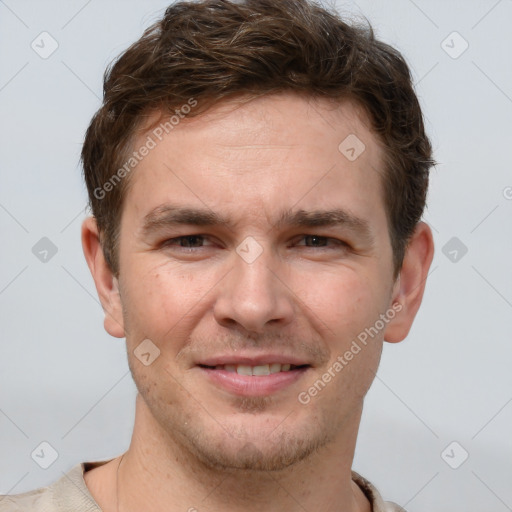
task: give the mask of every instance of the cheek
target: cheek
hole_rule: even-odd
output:
[[[346,267],[328,275],[316,276],[316,284],[303,287],[306,294],[304,302],[311,311],[310,320],[322,334],[325,349],[330,353],[329,361],[322,370],[331,372],[325,378],[333,380],[331,391],[335,396],[342,397],[352,396],[359,399],[365,395],[377,370],[382,349],[383,332],[368,334],[368,329],[372,327],[386,306],[386,293],[382,287],[376,284],[381,282],[374,273]]]
[[[130,283],[124,288],[123,305],[125,316],[129,318],[130,338],[126,341],[131,345],[135,346],[143,339],[149,338],[158,346],[161,351],[178,352],[181,344],[174,342],[170,344],[169,340],[185,340],[189,333],[190,323],[201,309],[201,305],[207,302],[207,291],[211,285],[202,278],[199,286],[198,278],[189,272],[185,273],[178,268],[171,268],[167,265],[158,266],[137,275],[136,270],[144,267],[141,263],[133,266],[134,272],[130,273]]]
[[[343,339],[355,335],[379,314],[379,308],[382,298],[375,284],[380,281],[369,272],[363,272],[361,268],[351,268],[347,266],[331,272],[302,273],[297,282],[298,295],[302,301],[317,319],[319,324],[329,328],[331,337],[335,334],[341,334]]]
[[[322,330],[324,347],[329,353],[329,359],[311,377],[302,390],[299,400],[311,400],[311,405],[319,410],[323,410],[329,422],[335,423],[360,406],[374,379],[379,363],[382,350],[382,339],[380,335],[373,337],[366,335],[365,329],[372,325],[379,316],[382,297],[370,286],[371,282],[364,279],[359,275],[347,273],[343,278],[335,279],[331,277],[322,295],[318,297],[315,307],[314,316],[319,318],[317,324]]]

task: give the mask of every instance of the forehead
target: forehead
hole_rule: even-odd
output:
[[[222,100],[203,112],[200,101],[193,100],[193,104],[197,104],[198,114],[189,106],[191,100],[173,108],[175,113],[165,113],[161,111],[149,112],[139,129],[139,141],[148,135],[160,141],[172,134],[176,137],[188,134],[218,135],[224,138],[235,137],[235,145],[245,138],[249,145],[255,146],[270,136],[277,136],[297,145],[308,141],[314,132],[325,136],[326,130],[338,131],[337,136],[341,136],[343,131],[355,134],[359,132],[365,137],[370,136],[373,142],[378,143],[373,134],[368,133],[371,129],[371,123],[365,110],[355,102],[345,99],[322,98],[293,92],[281,92],[257,97],[241,94],[230,99]],[[289,124],[290,118],[294,119],[293,123]]]
[[[365,202],[374,208],[383,207],[381,188],[381,176],[383,168],[383,150],[369,127],[369,123],[361,108],[347,101],[336,103],[322,99],[308,98],[288,93],[261,97],[247,102],[236,100],[222,102],[204,113],[191,117],[184,115],[171,117],[156,113],[148,120],[147,127],[135,141],[135,150],[150,141],[151,149],[137,165],[132,174],[126,200],[128,204],[135,205],[136,214],[141,218],[160,204],[178,199],[209,207],[231,209],[235,213],[245,211],[267,211],[278,204],[288,209],[299,202],[302,208],[312,201],[328,203],[338,200],[349,200],[351,209],[358,203],[363,211]]]

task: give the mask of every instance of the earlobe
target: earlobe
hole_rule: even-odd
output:
[[[125,338],[124,323],[122,313],[122,306],[119,288],[118,279],[114,276],[105,259],[101,245],[96,220],[94,217],[87,217],[82,224],[82,245],[85,258],[94,280],[97,292],[105,315],[104,324],[105,330],[111,335],[118,338]]]
[[[392,296],[392,304],[397,303],[401,305],[400,310],[387,326],[384,335],[384,340],[393,343],[401,342],[407,336],[422,301],[429,269],[432,262],[434,251],[434,244],[431,229],[425,222],[419,222],[408,244],[399,276],[394,285]]]

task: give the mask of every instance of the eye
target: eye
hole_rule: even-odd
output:
[[[341,240],[333,238],[323,236],[315,235],[302,235],[301,241],[303,239],[306,243],[304,244],[298,243],[295,245],[301,246],[301,245],[305,246],[309,248],[328,248],[329,246],[342,247],[348,248],[349,247],[347,243]]]
[[[199,248],[204,246],[205,236],[201,235],[186,235],[166,240],[162,244],[163,247],[167,247],[171,246],[176,247],[187,249]]]

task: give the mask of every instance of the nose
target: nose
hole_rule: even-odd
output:
[[[219,324],[225,327],[239,326],[252,333],[263,333],[271,327],[284,326],[291,322],[294,314],[293,299],[293,293],[287,285],[284,270],[278,261],[274,261],[270,251],[265,251],[254,261],[249,263],[237,254],[233,254],[234,262],[234,267],[218,285],[218,295],[214,307],[214,317]]]

